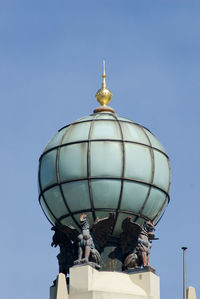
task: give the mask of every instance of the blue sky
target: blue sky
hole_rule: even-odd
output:
[[[37,178],[38,158],[50,138],[58,129],[80,117],[90,114],[98,106],[94,96],[101,83],[102,59],[106,60],[108,86],[114,94],[111,104],[120,115],[131,119],[149,128],[161,141],[170,157],[172,172],[171,201],[157,229],[159,241],[155,241],[152,249],[151,264],[156,268],[161,280],[161,299],[182,298],[182,257],[181,246],[188,246],[187,257],[187,285],[195,286],[199,297],[199,259],[200,245],[198,229],[200,224],[199,216],[200,204],[199,194],[200,144],[199,138],[200,84],[200,2],[193,0],[156,0],[152,1],[146,0],[103,0],[67,1],[37,0],[31,1],[0,0],[0,49],[1,145],[1,201],[2,213],[0,261],[1,294],[4,299],[17,298],[48,298],[49,287],[56,276],[58,270],[56,258],[57,250],[50,247],[52,234],[50,227],[39,206],[37,198]]]

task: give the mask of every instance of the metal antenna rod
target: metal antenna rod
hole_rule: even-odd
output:
[[[186,253],[187,247],[183,247],[181,248],[183,251],[183,299],[186,299]]]

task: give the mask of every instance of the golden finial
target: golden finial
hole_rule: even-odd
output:
[[[103,59],[103,66],[102,83],[102,88],[97,91],[96,96],[97,101],[102,105],[94,110],[95,114],[97,112],[106,111],[113,112],[114,114],[114,110],[110,107],[107,106],[107,105],[111,100],[113,96],[113,95],[109,89],[107,88],[106,87],[106,79],[105,66],[105,62]]]

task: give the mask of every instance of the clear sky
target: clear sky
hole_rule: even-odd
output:
[[[38,204],[37,177],[38,159],[49,139],[58,129],[80,117],[90,114],[98,106],[94,96],[101,83],[102,59],[106,60],[108,86],[114,94],[111,104],[119,115],[132,119],[150,129],[162,143],[170,157],[172,172],[171,201],[162,219],[157,227],[157,235],[161,240],[155,241],[152,249],[151,262],[161,279],[161,299],[182,298],[182,257],[181,246],[188,246],[187,257],[187,285],[195,286],[200,297],[199,278],[199,266],[200,240],[199,235],[200,215],[200,140],[199,136],[200,122],[199,118],[200,110],[200,2],[193,0],[100,0],[75,0],[71,1],[63,0],[0,0],[0,67],[1,129],[1,229],[0,267],[1,297],[5,299],[25,299],[48,298],[49,287],[58,273],[56,256],[57,250],[50,247],[52,234],[50,225],[43,214]]]

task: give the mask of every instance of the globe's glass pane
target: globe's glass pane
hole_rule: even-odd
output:
[[[78,230],[79,232],[80,229],[79,228],[71,217],[70,215],[69,217],[67,217],[63,219],[59,222],[61,222],[61,224],[69,226],[74,228]]]
[[[41,185],[42,189],[43,189],[53,184],[57,183],[56,168],[56,160],[57,150],[52,150],[43,156],[40,163],[40,177]]]
[[[44,151],[44,152],[50,149],[59,145],[60,145],[62,138],[65,133],[68,129],[68,128],[69,127],[65,128],[58,132],[52,137],[50,141],[47,145]]]
[[[125,163],[125,177],[135,179],[149,183],[151,181],[152,171],[152,160],[149,148],[140,145],[128,143],[125,143],[125,158],[126,156]]]
[[[155,136],[146,129],[144,129],[149,138],[152,145],[154,147],[164,152],[165,152],[165,149],[164,148]]]
[[[56,220],[52,215],[46,205],[44,201],[42,195],[40,198],[40,203],[43,210],[45,214],[51,223],[55,224],[56,222]]]
[[[90,228],[91,228],[94,222],[93,219],[93,217],[91,212],[86,212],[83,214],[86,214],[88,218],[90,226]],[[79,224],[80,224],[80,216],[82,213],[78,213],[80,214],[75,214],[74,217]]]
[[[168,158],[167,160],[166,156],[161,153],[154,150],[155,169],[153,184],[154,184],[162,189],[166,191],[168,191],[170,180],[170,172],[168,162]]]
[[[141,225],[146,221],[144,220],[146,219],[142,218],[139,217],[135,222],[140,225]]]
[[[106,141],[102,142],[91,142],[91,149],[90,153],[91,165],[91,176],[94,177],[104,176],[109,177],[121,177],[122,173],[122,143],[118,142],[113,142]]]
[[[156,223],[160,220],[164,213],[168,204],[168,200],[166,200],[166,202],[162,210],[158,215],[157,217],[156,215],[156,217],[153,221],[154,224],[158,224]]]
[[[58,186],[56,186],[46,191],[44,194],[46,201],[46,202],[50,209],[52,211],[56,218],[59,218],[66,214],[70,213],[69,212],[64,202],[62,195]]]
[[[101,112],[103,113],[98,113],[97,119],[108,119],[115,120],[115,118],[113,114],[111,113],[105,113]]]
[[[82,143],[80,144],[75,144],[62,147],[60,151],[59,166],[60,176],[61,182],[67,180],[68,180],[87,177],[87,143]]]
[[[152,187],[149,197],[146,203],[143,211],[142,212],[143,215],[147,217],[151,220],[153,220],[157,215],[165,200],[166,196],[163,192],[157,189]]]
[[[65,184],[62,185],[62,187],[66,200],[71,211],[73,212],[81,210],[89,209],[91,208],[90,201],[88,186],[88,181],[86,180],[81,180],[83,181],[72,182]]]
[[[106,121],[94,121],[93,126],[91,137],[91,139],[120,139],[121,141],[121,136],[119,126],[117,122],[118,121],[108,121],[104,120]]]
[[[118,115],[117,116],[118,120],[128,122],[133,123],[133,121],[127,118],[121,117]]]
[[[75,123],[80,122],[89,121],[94,120],[92,119],[96,116],[93,114],[91,115],[80,118],[75,121]]]
[[[130,211],[138,214],[143,205],[145,201],[149,188],[149,186],[143,184],[125,181],[124,180],[124,185],[121,204],[120,209]]]
[[[89,131],[91,123],[92,122],[82,122],[84,123],[79,123],[71,125],[68,130],[66,134],[63,139],[62,144],[79,141],[86,140],[88,139]]]
[[[98,217],[100,219],[107,217],[109,217],[109,212],[112,212],[110,211],[101,211],[97,210],[99,211],[95,211],[96,217]],[[112,211],[115,212],[115,210]]]
[[[96,180],[92,180],[91,183],[93,199],[95,208],[108,208],[115,209],[117,208],[120,194],[121,186],[121,180],[114,180],[106,179],[108,180],[103,179],[99,180],[98,179]]]
[[[123,220],[127,218],[128,217],[134,218],[133,219],[134,221],[136,217],[135,216],[131,214],[119,213],[117,219],[117,220],[113,233],[113,235],[119,235],[122,231],[122,224]]]
[[[144,132],[140,127],[134,124],[129,123],[125,123],[121,122],[122,129],[123,133],[124,140],[128,140],[130,141],[142,143],[148,145],[150,145],[149,141]]]

